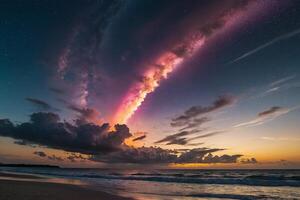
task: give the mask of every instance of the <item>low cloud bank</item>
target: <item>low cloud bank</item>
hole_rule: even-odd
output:
[[[98,162],[113,163],[155,164],[184,163],[236,163],[242,155],[238,154],[234,155],[211,155],[224,149],[217,148],[199,148],[179,150],[164,149],[159,147],[139,147],[139,148],[127,146],[124,141],[132,136],[127,125],[115,125],[113,132],[110,128],[109,124],[105,123],[101,125],[97,125],[92,123],[84,123],[86,124],[76,123],[72,124],[65,121],[61,121],[59,116],[54,113],[44,112],[31,113],[29,122],[25,122],[20,124],[13,124],[9,119],[0,119],[0,136],[13,138],[25,145],[36,145],[45,146],[51,148],[58,149],[73,153],[69,156],[65,158],[53,155],[48,155],[41,151],[35,151],[34,154],[40,157],[49,159],[53,161],[62,161],[67,160],[71,161],[82,160],[89,160]],[[145,138],[145,134],[134,139],[141,140]],[[207,137],[211,135],[197,136],[200,137]],[[79,154],[87,154],[84,157]]]

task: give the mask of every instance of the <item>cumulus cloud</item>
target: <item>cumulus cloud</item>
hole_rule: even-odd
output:
[[[224,96],[220,96],[209,106],[192,106],[181,115],[173,119],[170,125],[173,127],[178,127],[185,126],[189,127],[190,126],[194,127],[200,124],[202,124],[210,120],[206,117],[198,119],[193,119],[203,114],[207,114],[225,107],[231,105],[235,102],[235,98],[231,96],[225,95]],[[193,121],[191,123],[191,120],[195,120]]]
[[[87,124],[73,125],[67,122],[61,122],[59,116],[53,113],[44,113],[41,112],[37,113],[33,113],[30,117],[30,121],[15,126],[10,120],[6,119],[0,120],[0,135],[2,136],[11,137],[18,140],[22,140],[28,143],[30,143],[47,146],[53,148],[74,152],[78,152],[88,154],[96,154],[105,151],[112,151],[121,148],[125,139],[132,136],[127,126],[125,125],[115,125],[115,130],[111,132],[109,124],[98,125],[90,123]]]
[[[261,125],[265,123],[275,119],[276,118],[280,117],[282,115],[286,114],[292,110],[290,109],[289,109],[277,106],[274,106],[257,114],[257,117],[251,120],[246,122],[240,123],[234,126],[236,128],[240,127],[255,126]]]

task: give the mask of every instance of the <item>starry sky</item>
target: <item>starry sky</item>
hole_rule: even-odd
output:
[[[0,163],[46,163],[68,166],[95,166],[118,163],[159,165],[181,167],[300,168],[300,126],[300,67],[300,2],[293,0],[282,1],[272,0],[249,1],[245,0],[203,1],[189,0],[185,1],[91,0],[60,1],[55,0],[36,1],[4,0],[0,4]]]

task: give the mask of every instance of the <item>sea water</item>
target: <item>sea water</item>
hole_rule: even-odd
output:
[[[300,170],[216,170],[190,169],[186,170],[180,169],[141,170],[131,170],[91,169],[67,169],[45,168],[19,168],[8,167],[4,168],[0,168],[0,170],[4,171],[24,173],[40,175],[56,178],[60,178],[81,181],[85,183],[85,187],[89,187],[93,189],[109,192],[135,198],[141,200],[169,200],[212,199],[300,199]]]

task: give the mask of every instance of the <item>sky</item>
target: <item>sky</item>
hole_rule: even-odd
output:
[[[0,163],[40,163],[74,167],[97,167],[122,163],[126,166],[187,167],[212,168],[300,168],[300,135],[299,131],[300,107],[300,59],[298,55],[300,43],[300,3],[295,0],[251,0],[197,1],[115,0],[111,1],[85,0],[65,1],[51,0],[37,1],[3,0],[0,7]]]

